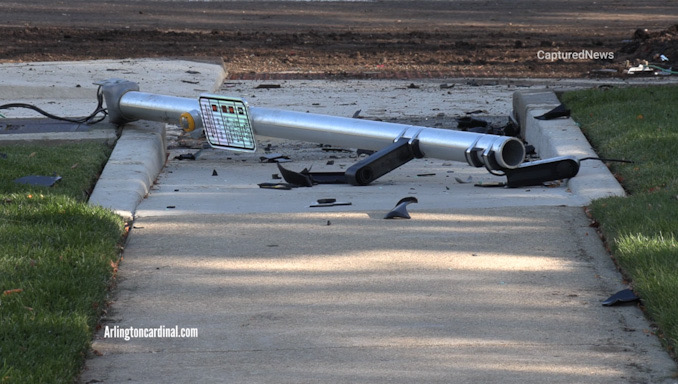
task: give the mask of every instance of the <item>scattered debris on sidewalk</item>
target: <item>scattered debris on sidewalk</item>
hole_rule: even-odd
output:
[[[322,198],[324,199],[319,199],[314,203],[309,206],[309,207],[314,208],[323,207],[344,206],[352,205],[352,203],[350,202],[340,202],[335,199],[335,198]]]
[[[297,187],[298,186],[287,183],[259,183],[258,185],[260,189],[265,189],[286,190],[290,190]]]
[[[267,154],[263,156],[260,156],[260,162],[265,163],[273,163],[290,162],[292,161],[289,156],[284,155],[280,153],[274,153],[270,154]]]
[[[309,169],[305,168],[300,172],[295,172],[284,168],[278,162],[278,168],[285,181],[291,184],[303,187],[311,187],[315,184],[343,184],[347,183],[345,172],[341,171],[333,172],[311,172]]]
[[[614,294],[604,301],[602,303],[603,306],[611,306],[635,302],[641,299],[630,289],[624,289]]]
[[[190,153],[185,153],[187,154],[181,154],[174,157],[175,160],[196,160],[196,158],[194,154]]]
[[[18,184],[24,184],[34,186],[39,186],[50,187],[63,178],[59,176],[49,176],[29,175],[31,176],[26,176],[15,179],[14,182]]]
[[[477,119],[470,116],[464,116],[456,119],[458,128],[463,130],[467,130],[471,128],[482,127],[488,127],[488,122],[481,119]]]
[[[545,113],[539,116],[533,117],[538,120],[550,120],[558,118],[565,117],[565,118],[570,117],[571,112],[564,104],[560,104],[560,105]]]
[[[397,202],[395,208],[389,212],[385,215],[384,219],[397,219],[395,218],[410,219],[411,217],[407,210],[407,205],[414,203],[419,203],[416,197],[409,196],[404,198],[403,198]]]

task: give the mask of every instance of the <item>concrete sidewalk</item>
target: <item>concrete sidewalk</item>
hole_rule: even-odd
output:
[[[170,149],[167,163],[147,197],[131,211],[135,218],[111,305],[80,379],[82,383],[156,382],[339,383],[485,382],[532,383],[675,383],[675,364],[662,348],[637,306],[602,307],[600,302],[625,286],[582,209],[594,197],[618,193],[615,187],[581,188],[564,185],[554,188],[486,189],[455,180],[501,181],[484,170],[434,159],[418,159],[364,187],[322,185],[285,191],[259,189],[257,183],[274,181],[275,164],[259,163],[258,154],[236,154],[213,150],[200,151],[197,161],[179,161],[173,157],[196,149]],[[453,89],[439,87],[446,81],[426,80],[409,87],[411,81],[283,82],[281,89],[257,89],[258,82],[226,83],[218,92],[246,97],[254,105],[349,116],[360,108],[362,116],[389,119],[409,119],[482,110],[482,115],[500,116],[512,113],[515,85],[501,84],[479,87],[458,82]],[[287,168],[339,169],[356,161],[347,153],[327,153],[316,145],[263,138],[259,144],[293,157]],[[105,338],[106,330],[120,335],[125,328],[197,328],[197,338]],[[412,220],[382,220],[383,215],[403,196],[415,196],[420,202],[408,206]],[[191,84],[178,80],[157,92],[192,97]],[[351,202],[350,206],[312,209],[308,206],[321,197]],[[541,110],[537,106],[522,111],[524,121]],[[142,91],[156,92],[147,86],[154,81],[139,81]],[[588,150],[568,142],[567,152]],[[533,138],[551,144],[563,138]],[[558,125],[557,132],[569,132],[572,128]],[[594,187],[599,179],[590,173]]]

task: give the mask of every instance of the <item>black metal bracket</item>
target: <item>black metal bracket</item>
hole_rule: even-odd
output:
[[[571,156],[565,156],[524,163],[513,169],[505,169],[504,172],[507,178],[507,187],[520,187],[538,185],[542,184],[543,182],[570,178],[576,176],[580,168],[579,161],[575,158]]]
[[[362,186],[366,185],[415,158],[420,158],[425,157],[419,148],[419,140],[401,137],[392,144],[374,153],[368,157],[356,163],[347,169],[345,173],[346,181],[353,185]]]

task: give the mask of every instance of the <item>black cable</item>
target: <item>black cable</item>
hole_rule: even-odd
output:
[[[81,124],[87,124],[89,125],[98,123],[104,120],[107,115],[107,109],[103,107],[103,94],[100,85],[97,91],[97,99],[98,105],[94,112],[88,116],[78,119],[73,119],[54,115],[45,111],[34,105],[23,103],[13,103],[0,105],[0,109],[19,108],[31,109],[47,117],[55,120],[64,121]],[[94,118],[101,113],[103,115],[98,118]]]
[[[611,162],[630,163],[634,163],[634,162],[629,160],[615,159],[611,159],[595,157],[586,157],[578,160],[581,161],[579,162],[586,160],[598,160],[604,162]]]

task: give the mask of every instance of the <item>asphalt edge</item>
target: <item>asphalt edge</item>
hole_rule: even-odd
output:
[[[540,90],[524,90],[516,91],[513,95],[513,113],[521,128],[521,135],[529,144],[533,144],[541,158],[549,158],[563,156],[573,156],[578,159],[598,156],[575,121],[569,117],[549,120],[539,120],[535,118],[562,104],[552,90],[542,89]],[[581,161],[579,172],[575,177],[568,180],[568,187],[572,193],[579,197],[582,205],[588,205],[594,200],[614,196],[626,196],[624,190],[603,162],[595,160]]]

